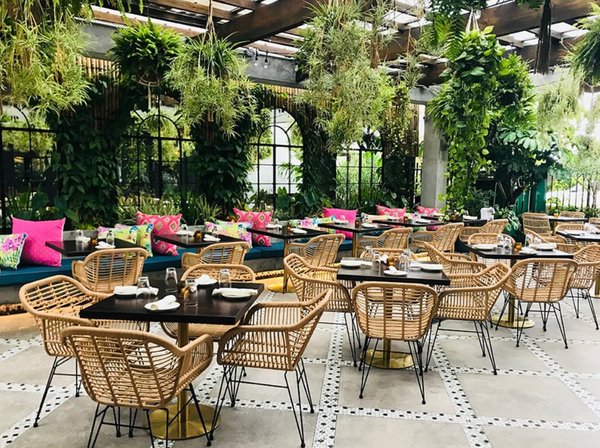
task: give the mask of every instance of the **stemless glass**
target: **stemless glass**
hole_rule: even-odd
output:
[[[185,287],[183,297],[184,295],[184,305],[187,307],[198,307],[198,301],[196,295],[197,289],[195,279],[189,278],[185,280]]]
[[[168,293],[176,293],[178,289],[178,282],[176,268],[166,268],[165,279],[165,291]]]
[[[219,272],[218,279],[219,287],[222,288],[231,288],[231,274],[229,270],[230,269],[221,269]]]
[[[183,223],[181,224],[180,225],[180,233],[182,233],[187,241],[187,240],[189,236],[188,228],[187,224]]]
[[[138,280],[136,287],[136,298],[149,299],[151,295],[149,277],[145,276],[141,276]]]
[[[106,243],[110,245],[114,245],[115,241],[114,234],[113,230],[108,230],[106,238]]]

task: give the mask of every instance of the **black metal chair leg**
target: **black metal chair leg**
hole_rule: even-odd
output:
[[[196,394],[192,384],[190,383],[189,387],[191,395],[191,397],[194,403],[194,405],[199,416],[200,420],[205,436],[207,440],[207,446],[211,446],[211,441],[209,435],[209,431],[208,431],[202,414],[200,405]]]
[[[561,307],[560,303],[556,303],[552,304],[552,309],[557,319],[558,326],[565,345],[565,349],[568,349],[568,345],[567,341],[566,330],[564,323]]]
[[[305,447],[304,430],[302,410],[301,399],[301,395],[300,384],[301,380],[299,375],[298,368],[296,368],[295,373],[296,386],[298,402],[298,411],[296,411],[296,405],[289,383],[287,376],[288,372],[284,373],[285,386],[287,390],[295,420],[301,443],[300,446],[303,448]]]
[[[96,409],[94,419],[90,433],[87,448],[94,448],[96,444],[101,428],[104,423],[105,416],[108,410],[108,405],[103,410],[99,412],[99,404]],[[96,419],[101,416],[101,418],[94,435],[94,431],[96,424]]]
[[[300,358],[301,377],[302,383],[307,399],[309,403],[311,413],[314,413],[314,406],[311,393],[307,375],[306,372],[305,366],[302,358]]]
[[[425,405],[426,404],[425,393],[424,381],[425,379],[423,373],[423,363],[422,356],[418,354],[422,351],[421,343],[417,341],[408,342],[409,349],[413,360],[413,367],[422,398],[422,404]]]
[[[49,374],[43,394],[41,399],[33,426],[34,427],[38,427],[38,423],[44,403],[47,397],[47,395],[57,368],[61,362],[61,358],[55,357]]]
[[[348,320],[347,313],[344,313],[344,323],[351,351],[353,362],[354,367],[358,366],[357,365],[356,346],[355,342],[354,331],[349,325]]]
[[[363,350],[363,354],[364,358],[362,364],[363,364],[363,368],[361,376],[361,381],[359,397],[361,400],[363,397],[364,389],[365,389],[368,378],[377,349],[379,342],[377,339],[373,350],[367,368],[364,367],[366,357],[368,349],[368,345],[371,340],[367,339],[365,341],[365,346]]]
[[[151,439],[151,444],[152,448],[155,448],[155,446],[154,442],[155,438],[152,431],[151,423],[150,418],[150,414],[148,410],[145,411],[146,416],[149,434],[149,435]]]
[[[593,299],[588,289],[584,291],[585,297],[588,302],[592,315],[596,328],[596,330],[599,330],[599,326],[598,321],[593,302]]]
[[[482,353],[483,358],[484,357],[486,356],[486,352],[484,343],[483,338],[483,334],[479,332],[478,323],[479,322],[473,321],[474,326],[475,330]]]
[[[501,320],[507,307],[509,302],[509,298],[508,295],[505,295],[504,300],[504,302],[499,315],[495,326],[495,330],[498,330],[500,320]]]
[[[209,436],[209,441],[207,442],[207,446],[211,445],[210,441],[214,440],[214,431],[222,408],[227,394],[229,385],[225,383],[229,382],[229,371],[233,367],[223,366],[223,373],[220,384],[219,389],[217,396],[217,400],[213,416],[211,428]]]
[[[516,333],[516,347],[520,347],[520,341],[523,333],[526,320],[526,318],[522,318],[524,319],[517,320]]]
[[[489,331],[485,322],[480,322],[480,326],[482,335],[483,342],[486,347],[493,370],[494,375],[497,375],[497,369],[495,357],[493,350],[491,338]]]
[[[437,339],[438,333],[441,327],[442,320],[440,320],[436,328],[432,342],[431,340],[431,335],[433,331],[433,328],[430,328],[429,334],[428,337],[429,340],[427,350],[425,364],[425,371],[428,371],[429,366],[432,356],[435,343]]]

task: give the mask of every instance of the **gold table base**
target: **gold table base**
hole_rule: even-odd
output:
[[[203,436],[205,433],[194,403],[190,403],[187,407],[187,418],[184,423],[178,419],[174,420],[168,428],[168,440],[185,440]],[[150,421],[153,435],[159,438],[163,439],[167,438],[166,412],[163,410],[155,410],[150,415]],[[209,406],[204,405],[200,405],[200,407],[207,431],[210,432],[215,409]],[[168,411],[171,419],[177,412],[177,404],[168,406]],[[221,422],[219,418],[217,425]]]
[[[491,320],[493,324],[501,327],[508,328],[531,328],[535,326],[535,324],[532,320],[519,317],[515,317],[513,320],[508,317],[504,317],[500,319],[498,315],[494,315]],[[520,323],[524,321],[524,324]]]
[[[405,369],[413,366],[412,356],[408,353],[403,353],[391,352],[383,350],[376,350],[373,357],[373,350],[372,348],[367,351],[367,360],[370,360],[372,355],[373,359],[372,366],[377,368],[386,369]]]

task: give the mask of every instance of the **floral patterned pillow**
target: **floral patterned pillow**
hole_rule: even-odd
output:
[[[116,229],[113,231],[115,239],[119,239],[134,244],[136,244],[138,237],[138,232],[137,228],[129,227],[125,228]]]
[[[252,223],[252,228],[261,229],[265,229],[267,224],[271,223],[272,212],[262,211],[264,212],[259,212],[245,211],[234,208],[233,210],[238,222],[248,222]],[[252,243],[257,246],[271,246],[271,241],[270,237],[258,234],[252,234]]]
[[[421,215],[428,216],[432,216],[436,213],[440,213],[438,208],[431,208],[425,207],[418,205],[416,208],[418,213]]]
[[[176,256],[178,255],[177,246],[163,241],[157,240],[154,235],[172,234],[178,232],[182,214],[172,215],[148,215],[139,211],[136,214],[136,223],[138,226],[151,224],[153,225],[152,232],[152,249],[155,253]]]
[[[384,206],[380,205],[376,205],[376,211],[378,215],[386,215],[403,219],[406,213],[406,208],[391,208]]]
[[[137,239],[135,242],[139,247],[145,248],[148,253],[148,257],[153,257],[152,248],[152,242],[151,235],[153,224],[144,224],[133,226],[129,226],[121,224],[116,224],[115,229],[130,229],[137,232]]]
[[[12,269],[17,269],[20,262],[22,252],[27,234],[25,233],[16,233],[18,234],[0,235],[0,267]]]
[[[205,232],[209,233],[216,229],[218,234],[240,239],[246,242],[252,246],[252,238],[247,229],[252,227],[252,223],[246,222],[237,222],[217,221],[216,223],[210,222],[205,222]]]

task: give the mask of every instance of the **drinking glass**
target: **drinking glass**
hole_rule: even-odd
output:
[[[211,236],[214,238],[219,238],[218,230],[216,226],[212,228],[211,232]]]
[[[373,254],[373,259],[372,264],[373,270],[377,271],[378,273],[380,272],[381,262],[381,257],[379,252],[375,251]]]
[[[82,240],[84,235],[83,232],[83,230],[76,230],[76,240]]]
[[[106,243],[110,245],[114,245],[115,241],[114,234],[113,230],[109,230],[107,233],[106,239]]]
[[[231,288],[231,274],[229,270],[230,269],[221,269],[219,272],[218,279],[219,287],[222,288]]]
[[[136,298],[147,299],[149,299],[151,295],[149,277],[145,276],[141,276],[143,277],[139,277],[136,287]]]
[[[180,226],[180,232],[183,234],[186,241],[186,243],[189,237],[187,224],[183,223]]]
[[[196,286],[195,279],[185,279],[185,288],[183,296],[184,296],[184,305],[187,307],[198,307],[198,302],[197,297],[194,296],[197,291],[197,287]]]
[[[176,293],[178,289],[178,282],[176,268],[166,268],[165,279],[165,291],[168,293]]]

